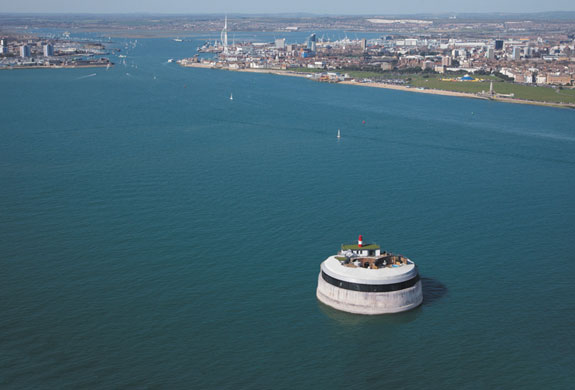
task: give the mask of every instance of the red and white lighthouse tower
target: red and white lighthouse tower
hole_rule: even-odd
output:
[[[362,247],[363,243],[362,235],[359,235],[358,242],[358,247]]]

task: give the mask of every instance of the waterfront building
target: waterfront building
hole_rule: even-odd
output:
[[[393,68],[393,66],[391,62],[382,62],[381,65],[381,69],[384,71],[392,70]]]
[[[544,74],[540,74],[536,76],[536,83],[540,85],[546,84],[547,82],[547,76]]]
[[[54,49],[52,44],[47,44],[43,46],[43,53],[45,57],[49,57],[54,55]]]
[[[279,39],[275,39],[275,48],[278,49],[285,49],[285,38],[277,38]]]
[[[312,33],[308,39],[307,46],[307,50],[308,48],[311,52],[315,52],[316,50],[316,44],[317,40],[316,35],[315,33]]]
[[[2,45],[0,45],[0,55],[4,55],[8,53],[8,48],[6,46]]]
[[[432,69],[434,68],[434,64],[433,61],[432,61],[427,60],[422,62],[421,67],[422,70]]]
[[[30,57],[30,50],[29,46],[26,45],[22,45],[20,48],[20,57],[25,58]]]
[[[566,85],[571,85],[573,81],[573,79],[571,75],[564,74],[558,73],[554,73],[556,74],[548,74],[547,77],[547,84]]]

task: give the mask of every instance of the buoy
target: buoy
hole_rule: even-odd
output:
[[[364,120],[363,119],[362,124],[365,124],[367,122]]]

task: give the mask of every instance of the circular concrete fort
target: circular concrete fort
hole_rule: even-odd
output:
[[[417,267],[414,262],[403,256],[380,251],[380,246],[375,244],[364,244],[360,234],[358,244],[344,244],[338,254],[327,258],[322,264],[318,280],[317,297],[322,303],[342,311],[359,314],[373,315],[406,311],[421,305],[423,299],[421,283]]]

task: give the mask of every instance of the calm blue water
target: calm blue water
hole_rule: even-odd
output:
[[[0,269],[0,387],[9,389],[112,388],[326,388],[571,388],[575,341],[575,299],[572,288],[575,265],[575,111],[319,83],[297,78],[182,68],[166,60],[192,55],[197,43],[142,39],[128,54],[127,65],[109,69],[0,71]],[[425,303],[413,312],[367,318],[338,312],[316,302],[315,291],[320,262],[358,235],[417,261],[424,280]],[[335,139],[339,127],[344,138]]]

